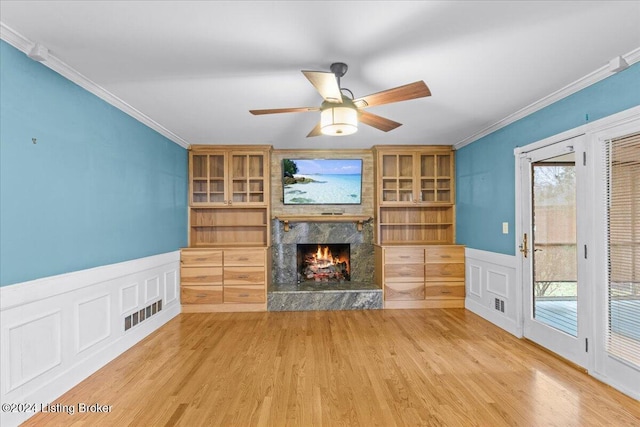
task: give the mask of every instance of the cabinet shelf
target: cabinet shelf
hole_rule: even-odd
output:
[[[409,222],[387,223],[382,223],[381,221],[380,226],[392,227],[395,226],[428,226],[432,227],[443,226],[452,226],[453,224],[454,223],[436,222],[431,223],[419,222]]]
[[[191,228],[205,229],[222,228],[244,227],[249,228],[265,228],[269,226],[266,224],[254,224],[232,225],[218,224],[216,225],[192,225]]]
[[[383,244],[386,246],[407,246],[408,244],[412,245],[455,245],[447,240],[417,240],[409,242],[405,240],[399,240],[395,241],[387,241]]]

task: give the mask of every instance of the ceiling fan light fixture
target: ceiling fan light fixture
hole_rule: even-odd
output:
[[[357,110],[353,104],[349,102],[346,102],[342,104],[329,106],[322,108],[320,120],[321,133],[324,135],[335,136],[343,136],[355,133],[358,129],[358,114]]]

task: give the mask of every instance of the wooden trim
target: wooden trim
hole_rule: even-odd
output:
[[[311,149],[274,149],[273,152],[274,155],[295,155],[299,158],[304,158],[308,156],[315,158],[322,155],[330,155],[332,159],[335,158],[336,153],[339,153],[341,155],[371,155],[372,153],[371,149],[341,149],[337,151],[336,150],[316,149],[317,150]]]
[[[390,301],[388,300],[384,301],[384,309],[411,309],[434,308],[464,308],[464,299],[460,299],[454,300],[429,298],[428,300],[398,300]]]
[[[224,312],[262,312],[267,311],[267,302],[255,304],[249,303],[233,303],[211,304],[204,304],[182,305],[182,313],[201,313]]]
[[[300,215],[296,216],[282,215],[273,217],[273,219],[281,221],[284,226],[283,228],[286,233],[290,230],[289,223],[294,222],[322,222],[326,223],[347,222],[355,222],[358,231],[362,231],[364,223],[373,219],[373,217],[364,215],[352,215],[333,214],[329,215]]]
[[[194,151],[210,152],[223,151],[272,151],[272,145],[223,145],[193,144],[189,146],[189,150]]]

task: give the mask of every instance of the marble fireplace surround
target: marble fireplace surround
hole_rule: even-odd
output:
[[[339,221],[324,222],[320,219],[288,223],[273,218],[272,229],[272,284],[269,289],[267,306],[269,311],[330,310],[373,309],[382,308],[382,290],[374,284],[374,270],[373,225],[371,220],[359,223],[351,221],[337,222]],[[350,263],[351,281],[338,283],[317,283],[309,282],[297,283],[297,244],[333,244],[336,243],[350,243]]]

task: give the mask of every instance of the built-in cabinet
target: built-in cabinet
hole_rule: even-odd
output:
[[[181,261],[181,298],[184,311],[233,311],[266,310],[266,286],[268,282],[268,249],[270,245],[270,179],[270,146],[241,146],[195,145],[190,147],[189,160],[189,247],[182,250]]]
[[[459,245],[427,245],[423,246],[375,246],[376,270],[377,281],[383,286],[385,308],[459,308],[464,307],[465,290],[465,270],[464,247]]]
[[[465,294],[464,283],[464,248],[455,244],[455,179],[454,154],[450,146],[377,146],[373,148],[375,154],[376,266],[377,282],[384,288],[385,308],[414,307],[463,307]]]
[[[181,252],[181,300],[183,312],[230,311],[266,311],[266,292],[270,272],[269,267],[270,263],[269,248],[184,248]]]
[[[192,146],[189,155],[189,192],[190,196],[189,219],[189,247],[234,246],[269,246],[270,236],[270,146]]]
[[[376,155],[376,183],[377,243],[384,245],[389,244],[446,244],[455,242],[455,199],[454,156],[450,146],[377,146],[373,148]]]

